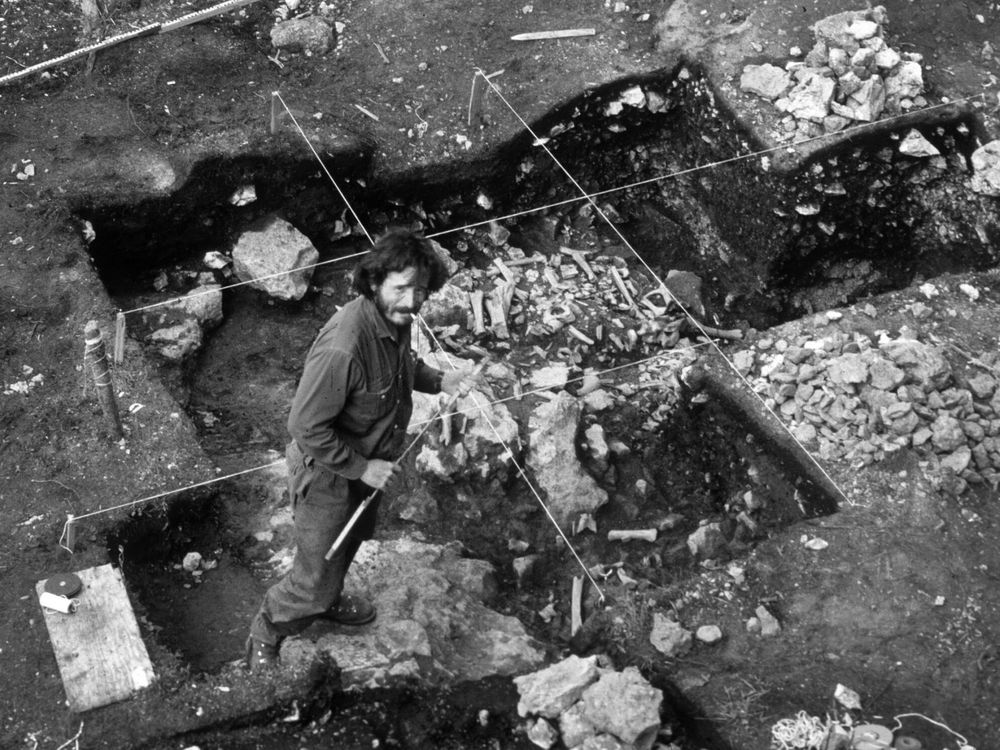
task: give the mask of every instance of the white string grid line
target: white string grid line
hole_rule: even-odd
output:
[[[514,218],[536,212],[584,201],[589,201],[602,217],[623,240],[645,267],[650,268],[595,203],[594,198],[637,187],[733,162],[764,155],[783,149],[793,149],[799,146],[836,135],[841,137],[854,130],[871,130],[871,125],[867,124],[844,129],[836,134],[825,134],[806,139],[794,144],[776,146],[657,176],[625,185],[587,194],[557,160],[545,144],[541,144],[544,149],[583,194],[580,196],[533,208],[425,235],[432,238]],[[280,465],[280,461],[237,472],[233,474],[150,496],[71,518],[65,522],[60,540],[60,547],[66,535],[69,524],[79,519],[143,503],[252,472]],[[699,329],[755,396],[801,448],[809,459],[831,483],[849,504],[854,504],[833,480],[812,454],[791,433],[785,425],[754,390],[749,382],[722,353],[716,341],[706,334],[701,326],[674,297],[674,302]],[[358,217],[279,93],[273,92],[277,97],[355,219],[370,242],[371,236]],[[274,278],[315,267],[363,256],[370,251],[364,251],[353,254],[225,286],[224,289],[250,284],[254,281]],[[477,69],[475,75],[483,77],[496,91],[502,100],[538,142],[537,136],[481,70]],[[146,306],[123,311],[118,315],[124,315],[178,302],[186,297],[180,297]],[[957,104],[985,96],[979,94],[950,102],[923,108],[928,110]],[[593,374],[599,375],[625,367],[634,366],[648,360],[639,361]],[[215,292],[209,291],[187,296],[187,300]],[[887,123],[905,116],[899,115],[878,122]],[[501,403],[515,397],[508,397],[495,403]],[[537,389],[522,395],[538,392],[545,389]],[[660,285],[670,294],[661,280]],[[658,280],[656,274],[651,275]]]
[[[597,592],[602,603],[605,599],[605,595],[588,568],[546,504],[521,464],[516,458],[511,448],[501,435],[485,409],[480,403],[478,398],[474,393],[470,393],[471,399],[493,432],[496,439],[506,452],[508,457],[525,483],[572,554]],[[437,340],[432,330],[423,317],[418,314],[417,319],[419,324],[424,327],[429,337],[434,341],[442,355],[453,371],[458,369],[453,359]]]
[[[721,357],[764,408],[778,423],[804,454],[848,504],[854,504],[817,459],[793,433],[753,387],[749,380],[739,370],[718,344],[711,339],[701,324],[673,294],[658,275],[592,198],[588,196],[587,200],[608,226],[631,251],[647,271],[660,285],[660,291],[667,294],[693,325],[710,341],[717,354]],[[577,181],[504,96],[495,83],[478,69],[476,74],[480,74],[501,100],[563,173],[583,195],[587,197],[587,193]]]
[[[856,131],[871,131],[873,123],[848,127],[836,133],[826,133],[808,138],[793,144],[784,144],[754,151],[648,178],[623,185],[569,198],[424,235],[428,240],[531,214],[586,201],[593,203],[592,199],[640,187],[735,162],[767,155],[782,150],[793,150],[801,146],[824,139],[846,136]],[[275,91],[271,94],[278,98],[289,114],[296,128],[306,141],[310,149],[320,163],[328,178],[334,182],[335,189],[370,242],[371,238],[330,173],[279,93]],[[329,264],[348,260],[364,255],[368,250],[357,253],[295,268],[223,286],[223,290],[237,287]],[[119,312],[120,316],[176,303],[180,300],[191,299],[215,293],[215,289],[179,297]],[[984,97],[983,93],[948,102],[923,108],[921,112],[951,106]],[[908,115],[900,114],[876,122],[880,127]],[[477,68],[476,76],[482,75]]]
[[[511,449],[502,438],[496,426],[490,418],[488,413],[477,403],[484,419],[490,427],[525,481],[555,527],[594,586],[603,602],[604,597],[603,593],[570,541],[558,524],[533,484],[515,458]],[[364,232],[369,241],[374,244],[371,234],[367,230],[330,173],[324,165],[324,171]],[[296,118],[282,98],[275,92],[282,105],[317,159],[322,163],[322,159],[309,142],[307,136],[299,125]],[[417,313],[417,319],[424,327],[435,342],[454,371],[455,366],[450,357],[437,341],[433,333],[422,317]]]

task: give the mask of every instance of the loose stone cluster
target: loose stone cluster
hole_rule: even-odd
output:
[[[596,656],[584,658],[571,656],[542,670],[513,679],[519,692],[518,714],[529,719],[527,735],[534,745],[548,749],[561,740],[565,747],[583,750],[650,750],[661,730],[660,713],[663,692],[651,686],[633,666],[620,672],[600,667]]]
[[[854,122],[873,122],[885,114],[896,114],[928,103],[922,96],[923,86],[922,57],[919,53],[898,52],[887,44],[884,37],[887,15],[884,7],[878,6],[864,11],[850,11],[836,14],[820,20],[814,25],[815,44],[802,61],[789,61],[783,69],[771,64],[745,66],[740,81],[741,90],[770,99],[779,111],[787,113],[778,137],[785,140],[801,140],[841,130]]]
[[[793,435],[809,449],[817,449],[821,459],[847,460],[855,470],[874,463],[903,448],[912,449],[929,462],[943,489],[954,496],[963,493],[969,485],[987,483],[995,489],[1000,485],[1000,393],[996,377],[984,367],[967,376],[955,372],[941,348],[922,342],[904,329],[896,339],[883,333],[876,341],[864,333],[837,331],[821,338],[797,337],[793,340],[761,338],[752,349],[737,353],[733,362],[742,373],[754,375],[754,388],[791,428]]]

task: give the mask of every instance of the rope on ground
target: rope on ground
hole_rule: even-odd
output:
[[[658,275],[593,199],[586,192],[579,183],[552,152],[545,143],[503,95],[494,82],[486,77],[478,68],[476,73],[481,75],[506,106],[570,181],[586,198],[608,226],[630,250],[647,271],[660,285],[660,291],[671,299],[694,326],[709,340],[717,353],[765,409],[777,422],[810,461],[849,505],[854,504],[817,459],[793,433],[784,422],[752,386],[748,379],[735,365],[722,349],[707,333],[702,325],[673,294]]]
[[[948,732],[960,741],[961,745],[960,750],[975,750],[969,744],[966,738],[943,723],[930,718],[920,713],[904,713],[893,716],[893,718],[897,725],[894,729],[894,731],[898,730],[902,728],[901,718],[919,718]]]
[[[202,10],[189,13],[167,22],[149,24],[137,29],[100,40],[57,57],[36,64],[10,74],[0,76],[0,86],[98,51],[115,46],[126,41],[159,33],[165,33],[173,30],[252,3],[258,0],[226,0],[221,3]]]

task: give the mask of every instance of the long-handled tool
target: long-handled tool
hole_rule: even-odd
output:
[[[377,496],[381,490],[375,490],[358,506],[325,555],[325,559],[329,561],[338,551],[360,518]],[[449,398],[432,419],[427,422],[419,433],[409,444],[395,462],[398,465],[422,438],[430,427],[452,408],[458,400],[464,395],[460,388]],[[485,367],[487,362],[483,361],[478,364],[468,376],[467,380],[474,383]]]

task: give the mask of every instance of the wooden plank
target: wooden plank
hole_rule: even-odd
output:
[[[75,572],[83,583],[83,589],[77,596],[79,607],[75,614],[64,614],[42,608],[43,614],[64,686],[70,711],[81,712],[120,701],[131,696],[135,691],[149,686],[155,675],[119,570],[108,564]],[[36,593],[41,596],[46,580],[36,584]]]

